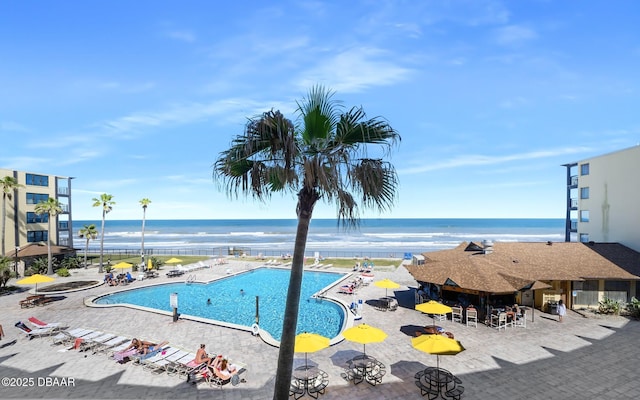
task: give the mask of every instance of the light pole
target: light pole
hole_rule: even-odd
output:
[[[18,270],[18,261],[19,263],[18,252],[20,251],[20,247],[16,245],[15,250],[15,260],[14,271],[17,279],[19,277]]]

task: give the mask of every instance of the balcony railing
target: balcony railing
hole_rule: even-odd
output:
[[[578,207],[578,199],[572,199],[574,198],[570,199],[570,207],[573,209],[577,209]]]
[[[575,176],[571,176],[570,181],[570,186],[575,187],[579,186],[578,185],[578,177],[576,174]]]
[[[570,224],[570,230],[573,231],[577,231],[578,222],[576,221],[571,221]]]
[[[68,204],[61,204],[60,206],[62,210],[63,213],[69,213],[69,210],[70,208]]]
[[[58,229],[61,230],[65,230],[69,229],[69,225],[68,221],[59,221],[58,224]]]
[[[69,196],[70,194],[70,189],[67,187],[58,187],[57,189],[57,193],[58,195]]]

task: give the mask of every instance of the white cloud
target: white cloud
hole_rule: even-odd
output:
[[[185,30],[174,30],[166,33],[167,36],[173,39],[190,43],[195,42],[197,39],[196,35],[193,32]]]
[[[383,86],[406,80],[411,75],[412,70],[393,63],[388,52],[374,48],[361,48],[359,49],[350,49],[328,59],[316,68],[302,72],[301,77],[297,84],[300,88],[308,88],[320,81],[338,92],[358,92],[372,86]]]
[[[570,147],[544,151],[538,151],[497,156],[473,155],[474,154],[457,156],[447,160],[432,164],[425,164],[421,166],[399,170],[399,174],[404,175],[418,174],[431,171],[456,168],[464,167],[493,165],[507,162],[554,157],[563,155],[581,153],[592,150],[590,148],[584,147]]]
[[[0,121],[0,131],[6,131],[11,132],[24,133],[29,132],[29,129],[23,125],[13,121]]]
[[[517,45],[537,38],[537,33],[533,30],[529,28],[523,26],[513,25],[503,27],[496,30],[496,38],[497,42],[501,45]]]

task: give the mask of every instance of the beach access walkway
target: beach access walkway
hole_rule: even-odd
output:
[[[64,298],[44,306],[25,309],[18,304],[26,292],[0,296],[0,321],[7,336],[0,341],[0,378],[20,378],[24,384],[10,386],[5,379],[0,390],[0,398],[123,399],[191,399],[204,398],[229,399],[272,399],[278,350],[248,332],[186,320],[175,322],[168,316],[121,307],[93,308],[84,306],[84,298],[120,289],[103,285],[93,289],[63,294]],[[454,356],[440,356],[440,365],[460,378],[465,389],[462,399],[635,399],[640,391],[640,382],[637,378],[637,361],[640,357],[640,323],[616,316],[586,317],[570,311],[562,324],[555,317],[536,310],[533,322],[528,320],[526,329],[512,328],[498,331],[485,326],[469,327],[450,320],[436,323],[454,334],[467,350]],[[321,399],[423,399],[414,381],[414,373],[436,364],[436,357],[413,349],[409,329],[432,324],[432,319],[406,305],[412,302],[416,283],[403,266],[388,268],[376,267],[375,280],[388,278],[400,284],[400,289],[388,290],[399,300],[397,311],[378,311],[370,301],[383,296],[384,290],[373,285],[363,286],[357,296],[365,300],[361,321],[384,330],[389,335],[384,342],[366,345],[367,352],[386,365],[386,374],[378,385],[356,385],[343,379],[344,364],[362,351],[362,345],[345,341],[309,355],[309,360],[329,374],[329,384]],[[48,337],[28,340],[13,326],[15,322],[27,320],[31,315],[47,322],[62,322],[71,327],[85,327],[132,337],[161,340],[195,351],[204,342],[209,352],[222,354],[247,363],[246,382],[220,389],[201,383],[193,385],[178,377],[150,373],[129,363],[121,365],[102,356],[82,353],[52,345]],[[197,271],[198,278],[203,280],[255,267],[260,263],[230,260],[225,266]],[[72,277],[56,280],[102,280],[102,275],[91,269],[73,271]],[[164,277],[165,268],[157,279],[149,280],[149,284],[176,279]],[[336,289],[326,293],[350,302],[350,295],[338,294]],[[305,354],[296,354],[295,365],[302,365]],[[131,287],[148,284],[143,281],[133,283]]]

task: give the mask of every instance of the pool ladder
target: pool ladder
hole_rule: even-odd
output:
[[[190,274],[185,281],[185,283],[193,283],[197,279],[196,274]]]

